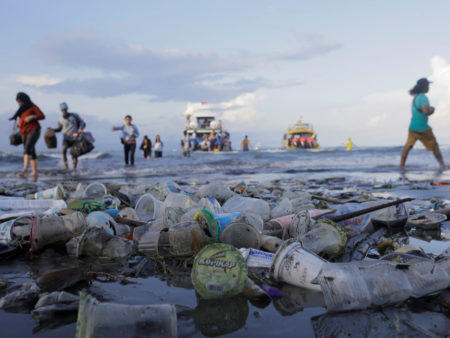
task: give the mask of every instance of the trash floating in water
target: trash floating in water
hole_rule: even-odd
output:
[[[441,224],[443,222],[447,220],[447,216],[443,214],[437,213],[426,213],[424,214],[417,214],[410,217],[408,221],[409,224],[418,228],[429,229],[434,229],[438,228]]]
[[[68,313],[75,313],[78,311],[79,303],[79,297],[70,293],[63,291],[56,291],[49,294],[44,294],[40,297],[33,310],[31,315],[34,320],[43,321],[47,321],[51,320],[55,317],[60,315],[64,315]]]
[[[411,297],[418,298],[450,287],[450,249],[434,260],[427,258],[414,257],[414,261],[405,263],[385,260],[341,263],[327,263],[323,265],[317,280],[324,295],[327,311],[344,311],[364,309],[374,306],[383,306],[395,304]]]
[[[13,289],[0,299],[0,308],[6,311],[15,312],[28,312],[30,307],[32,308],[40,292],[40,288],[34,282],[30,282],[19,286],[19,288]]]
[[[107,303],[100,302],[92,296],[81,291],[76,332],[76,337],[82,338],[87,337],[115,337],[120,335],[122,337],[136,337],[140,336],[153,337],[177,337],[177,314],[175,306],[170,304],[134,305]]]

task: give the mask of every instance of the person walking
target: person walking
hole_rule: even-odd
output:
[[[164,145],[162,141],[161,140],[160,135],[156,135],[155,142],[154,141],[154,146],[155,158],[160,158],[162,157],[162,153]]]
[[[425,94],[428,93],[430,81],[425,78],[422,78],[417,81],[416,86],[408,92],[413,96],[412,106],[411,104],[412,116],[411,121],[409,126],[408,137],[405,145],[401,154],[400,169],[404,169],[406,160],[410,150],[412,149],[418,139],[423,144],[427,150],[432,151],[439,164],[441,169],[446,168],[438,144],[431,128],[428,124],[428,117],[433,114],[435,110],[435,108],[431,106],[427,97]]]
[[[69,169],[67,154],[68,149],[73,146],[79,133],[83,133],[83,130],[86,126],[85,122],[84,122],[77,113],[68,112],[68,105],[64,102],[60,104],[60,107],[62,114],[58,121],[58,127],[51,130],[55,132],[62,132],[63,136],[62,153],[63,160],[65,169]],[[78,157],[72,155],[73,168],[76,169],[78,162]]]
[[[128,167],[129,163],[134,167],[134,158],[136,147],[136,140],[139,135],[138,129],[132,122],[132,116],[128,115],[124,117],[125,124],[121,126],[116,127],[112,127],[112,131],[116,131],[118,130],[122,131],[122,135],[121,140],[124,146],[124,153],[125,165]]]
[[[152,147],[152,143],[150,139],[149,139],[147,135],[145,135],[141,145],[139,149],[143,150],[144,156],[144,158],[149,159],[151,158]]]
[[[183,157],[187,157],[188,158],[190,157],[191,149],[191,142],[186,130],[184,132],[183,138],[181,141],[181,152],[183,155]]]
[[[25,177],[30,163],[31,165],[33,179],[36,183],[38,177],[37,166],[37,158],[35,146],[40,136],[41,127],[38,120],[44,120],[45,116],[39,108],[33,103],[28,95],[22,92],[19,92],[16,97],[19,108],[15,114],[11,119],[15,119],[19,118],[17,125],[19,127],[19,131],[21,135],[24,148],[23,170],[16,174],[16,176],[21,177]]]

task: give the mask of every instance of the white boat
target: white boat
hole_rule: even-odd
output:
[[[185,130],[187,133],[191,142],[191,149],[194,151],[213,151],[217,152],[224,151],[231,151],[231,145],[230,134],[222,128],[222,124],[221,120],[217,120],[217,114],[213,111],[209,109],[207,105],[201,104],[195,106],[195,109],[191,109],[190,111],[185,113],[186,117],[186,126]]]

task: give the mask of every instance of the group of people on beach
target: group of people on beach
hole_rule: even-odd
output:
[[[422,77],[409,92],[413,97],[411,109],[412,116],[408,131],[408,138],[401,154],[400,169],[404,169],[408,154],[417,141],[421,141],[427,150],[432,151],[439,164],[441,169],[446,168],[442,155],[432,129],[428,124],[428,118],[435,112],[435,108],[431,105],[426,95],[429,90],[431,82]],[[25,177],[30,165],[32,173],[32,178],[35,182],[38,176],[37,167],[37,156],[35,147],[41,133],[40,121],[45,119],[45,115],[32,101],[26,93],[19,92],[16,97],[19,108],[9,120],[16,120],[15,125],[19,130],[20,137],[24,147],[23,168],[16,176]],[[48,128],[53,132],[63,132],[62,155],[65,169],[69,168],[67,156],[68,149],[74,145],[78,137],[86,127],[86,123],[79,115],[68,110],[68,105],[64,102],[60,104],[62,115],[58,120],[57,128]],[[181,152],[187,157],[192,150],[216,151],[231,150],[231,142],[228,134],[218,135],[213,132],[209,135],[189,135],[185,132],[181,144]],[[121,139],[123,146],[125,164],[133,166],[137,140],[139,133],[138,128],[132,122],[132,116],[126,115],[124,125],[111,127],[113,131],[122,131]],[[145,135],[140,147],[146,159],[150,159],[153,148],[156,159],[161,157],[164,145],[159,135],[157,135],[153,144],[149,138]],[[252,147],[247,136],[241,141],[241,151],[247,151]],[[289,140],[295,144],[308,144],[308,139],[300,135],[298,140]],[[72,159],[74,170],[77,166],[78,158],[74,155]],[[311,139],[309,144],[314,145]],[[10,137],[19,135],[14,134]]]
[[[15,96],[20,109],[9,119],[15,121],[15,128],[18,128],[18,133],[14,132],[11,137],[19,136],[24,148],[23,169],[15,175],[22,178],[26,176],[29,168],[31,166],[33,182],[38,180],[36,144],[40,137],[41,129],[40,121],[45,119],[44,113],[34,104],[26,93],[20,92]],[[48,132],[55,133],[62,132],[63,137],[62,148],[62,156],[65,169],[69,169],[67,153],[68,149],[73,147],[80,135],[82,135],[86,125],[85,121],[76,113],[70,112],[67,104],[64,102],[60,104],[60,108],[62,115],[58,120],[57,128],[48,128]],[[126,166],[130,165],[134,167],[135,157],[136,145],[139,134],[138,128],[132,122],[132,116],[126,115],[124,125],[112,127],[112,131],[122,131],[121,141],[124,149],[124,158]],[[150,160],[153,148],[155,158],[161,158],[164,145],[159,135],[157,135],[153,144],[146,134],[143,139],[140,148],[143,152],[145,158]],[[78,156],[72,154],[72,158],[73,168],[76,169],[78,164]]]

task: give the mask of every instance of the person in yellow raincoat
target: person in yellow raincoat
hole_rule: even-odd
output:
[[[350,137],[349,137],[346,143],[345,144],[347,148],[347,151],[351,151],[353,146],[355,145],[352,141]]]

